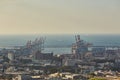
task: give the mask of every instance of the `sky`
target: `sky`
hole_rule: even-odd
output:
[[[0,34],[4,35],[17,34],[79,34],[120,34],[120,0],[0,0]]]

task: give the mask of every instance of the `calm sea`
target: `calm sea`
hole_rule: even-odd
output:
[[[71,53],[71,46],[73,42],[74,44],[75,40],[75,35],[9,35],[11,36],[5,35],[1,35],[0,38],[0,47],[3,48],[10,48],[14,46],[21,46],[25,45],[28,40],[35,40],[35,38],[43,37],[45,38],[45,42],[44,47],[45,45],[45,50],[43,51],[48,52],[53,52],[57,54],[66,53]],[[87,41],[85,42],[89,42],[96,46],[120,46],[120,35],[81,35],[81,39]]]

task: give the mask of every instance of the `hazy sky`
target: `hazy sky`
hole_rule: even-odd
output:
[[[53,34],[55,33],[60,34],[67,33],[72,34],[76,33],[91,34],[120,34],[120,0],[0,0],[0,34],[43,34],[43,33],[48,34]]]

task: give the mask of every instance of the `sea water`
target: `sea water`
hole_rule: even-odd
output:
[[[71,53],[71,49],[72,43],[75,43],[75,35],[71,34],[73,35],[1,35],[0,38],[0,48],[11,48],[15,46],[24,46],[28,40],[34,41],[37,38],[43,37],[45,39],[44,48],[45,46],[44,51],[47,52],[52,52],[57,54],[70,53]],[[81,39],[87,42],[91,43],[95,46],[120,46],[120,35],[81,35]]]

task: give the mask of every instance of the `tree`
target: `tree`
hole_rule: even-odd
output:
[[[88,79],[91,80],[107,80],[103,78],[90,78],[92,79]]]

